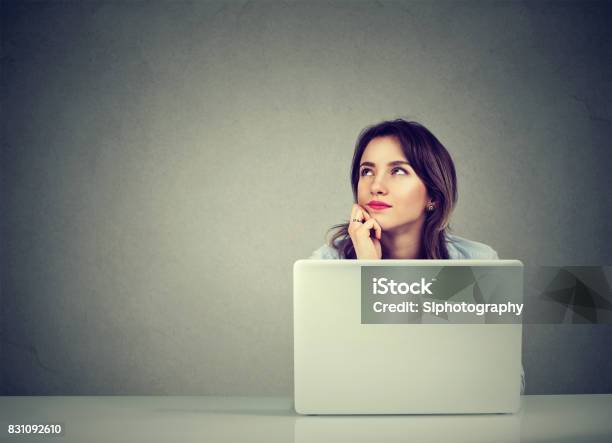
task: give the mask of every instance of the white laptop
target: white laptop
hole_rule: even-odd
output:
[[[520,407],[522,328],[519,309],[523,295],[523,264],[518,260],[299,260],[294,265],[294,387],[295,411],[301,414],[445,414],[468,413],[515,413]],[[421,304],[410,305],[404,301],[417,299]]]

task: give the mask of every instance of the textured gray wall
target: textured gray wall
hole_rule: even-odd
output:
[[[610,3],[440,3],[135,3],[2,3],[2,267],[1,391],[11,394],[289,394],[292,390],[292,264],[322,244],[326,228],[348,218],[351,203],[348,170],[355,137],[364,126],[387,118],[406,117],[425,123],[454,155],[459,174],[460,202],[452,224],[457,234],[491,244],[503,257],[523,259],[526,264],[612,264],[610,110],[612,99]],[[528,393],[612,392],[612,329],[608,326],[525,326],[524,355]]]

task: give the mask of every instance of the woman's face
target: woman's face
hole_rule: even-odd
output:
[[[366,147],[360,161],[358,189],[358,204],[366,209],[371,216],[377,220],[384,232],[404,227],[415,222],[422,222],[425,218],[425,208],[430,200],[426,187],[409,164],[396,137],[390,136],[373,138]]]

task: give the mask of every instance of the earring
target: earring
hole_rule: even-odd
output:
[[[434,202],[430,202],[427,206],[427,210],[431,212],[432,211],[436,208],[435,207],[433,203]]]

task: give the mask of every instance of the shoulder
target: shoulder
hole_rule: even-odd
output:
[[[313,252],[310,259],[340,259],[339,254],[337,250],[329,245],[325,244]]]
[[[446,234],[446,244],[450,259],[487,259],[494,260],[499,259],[497,252],[492,248],[486,244],[470,240],[454,235]]]

